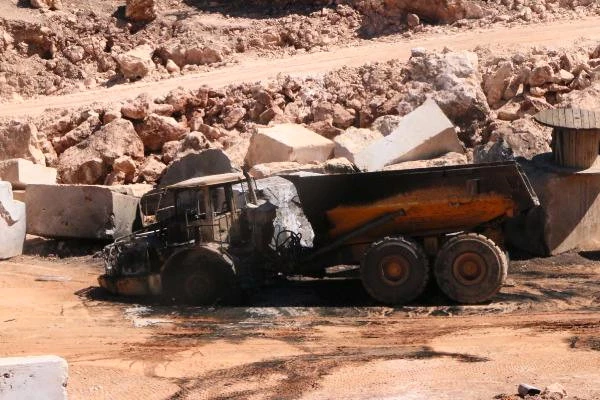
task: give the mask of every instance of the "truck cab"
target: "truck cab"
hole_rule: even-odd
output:
[[[129,295],[165,295],[177,300],[193,303],[205,303],[214,300],[210,295],[194,298],[193,292],[213,292],[198,286],[204,278],[207,283],[210,277],[199,278],[197,271],[209,270],[211,275],[217,275],[224,285],[230,284],[229,280],[233,279],[235,254],[251,244],[251,227],[242,221],[241,216],[248,204],[256,201],[252,180],[241,173],[228,173],[189,179],[156,191],[141,203],[141,211],[144,228],[116,241],[104,249],[105,274],[98,278],[101,286],[116,294]]]

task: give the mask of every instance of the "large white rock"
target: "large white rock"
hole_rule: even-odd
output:
[[[5,400],[66,400],[67,396],[68,364],[64,359],[57,356],[32,356],[28,357],[18,357],[0,358],[0,399]]]
[[[556,166],[552,162],[552,157],[549,153],[536,157],[532,161],[524,160],[520,161],[540,201],[541,207],[525,217],[520,217],[508,224],[507,237],[510,244],[534,254],[545,255],[554,255],[572,251],[600,251],[600,169],[596,166],[582,172]]]
[[[123,194],[106,186],[80,185],[29,185],[26,191],[27,217],[27,233],[47,237],[59,237],[93,239],[112,239],[132,233],[138,210],[139,198]]]
[[[323,162],[330,158],[334,147],[334,143],[318,134],[300,125],[294,124],[281,124],[273,127],[265,128],[258,128],[257,132],[251,137],[250,146],[245,161],[247,165],[251,167],[258,164],[274,162],[280,162],[291,161],[300,163]]]
[[[335,142],[334,155],[336,158],[343,157],[347,158],[351,162],[355,163],[355,156],[363,150],[373,142],[383,137],[382,133],[368,129],[351,127],[342,134],[337,136],[332,140]]]
[[[48,167],[39,164],[35,164],[29,160],[21,159],[11,159],[13,160],[0,161],[0,180],[11,182],[13,189],[23,189],[29,184],[56,184],[57,174],[57,169]]]
[[[0,160],[4,160],[18,158],[25,158],[39,164],[46,165],[46,159],[40,147],[40,138],[39,133],[35,125],[30,123],[24,123],[12,121],[0,133]]]
[[[20,255],[22,254],[24,240],[26,233],[26,216],[25,203],[13,200],[12,188],[9,182],[0,181],[0,259],[5,259]],[[2,398],[0,390],[0,398]]]
[[[152,59],[152,57],[154,50],[150,45],[141,45],[125,53],[117,55],[115,58],[124,77],[133,80],[142,78],[155,69],[155,65]]]
[[[399,125],[391,134],[372,143],[354,157],[356,166],[361,169],[367,171],[375,171],[383,169],[386,165],[397,164],[403,162],[435,158],[448,152],[464,153],[464,149],[458,138],[453,124],[445,115],[435,101],[428,99],[425,103],[403,118]]]

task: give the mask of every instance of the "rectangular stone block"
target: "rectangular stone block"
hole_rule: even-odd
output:
[[[252,136],[249,149],[244,162],[251,167],[258,164],[277,162],[286,162],[288,161],[302,163],[323,162],[330,158],[335,144],[330,140],[300,125],[294,124],[282,124],[267,128],[259,128],[257,132]]]
[[[17,256],[22,254],[26,231],[26,208],[24,203],[13,199],[11,184],[8,182],[0,181],[0,259],[6,259]]]
[[[93,239],[112,239],[132,233],[138,212],[139,198],[119,193],[106,186],[82,185],[29,185],[26,191],[27,217],[27,232],[38,236]]]
[[[67,400],[68,363],[63,359],[56,356],[32,356],[30,357],[20,357],[0,358],[0,399],[5,400]]]
[[[532,161],[522,161],[521,163],[541,203],[541,207],[526,217],[511,222],[508,226],[508,240],[510,244],[534,254],[545,255],[554,255],[572,251],[600,251],[600,169],[592,169],[581,171],[570,170],[552,165],[548,156],[537,157]]]
[[[0,179],[6,181],[10,182],[15,189],[23,189],[29,184],[56,184],[57,176],[57,170],[43,165],[37,164],[25,159],[12,159],[10,160],[0,161]]]
[[[464,149],[457,136],[456,131],[452,123],[446,116],[434,100],[428,99],[425,103],[403,118],[397,128],[389,135],[374,142],[358,153],[355,157],[355,164],[363,171],[375,171],[382,170],[385,166],[403,162],[435,158],[450,152],[464,153]]]

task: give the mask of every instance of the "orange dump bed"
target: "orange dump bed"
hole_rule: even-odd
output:
[[[315,232],[315,244],[325,245],[385,215],[397,214],[393,219],[361,235],[361,240],[373,240],[389,234],[402,234],[414,236],[424,236],[437,233],[447,233],[471,229],[486,223],[523,212],[540,204],[528,180],[516,162],[497,163],[441,167],[398,171],[312,176],[286,176],[296,187],[302,207]]]

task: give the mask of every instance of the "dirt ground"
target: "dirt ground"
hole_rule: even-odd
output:
[[[0,263],[0,356],[56,354],[68,359],[70,370],[68,391],[71,399],[326,399],[332,398],[447,399],[491,399],[502,394],[513,395],[519,383],[528,383],[543,387],[557,382],[564,386],[570,398],[600,400],[600,262],[597,254],[571,254],[552,258],[512,262],[508,283],[492,303],[478,306],[459,306],[450,303],[433,288],[413,305],[400,308],[379,307],[370,300],[357,280],[298,281],[282,282],[256,295],[244,307],[197,308],[160,306],[148,300],[142,302],[112,297],[97,288],[96,278],[102,268],[98,260],[90,257],[52,258],[25,256]]]

